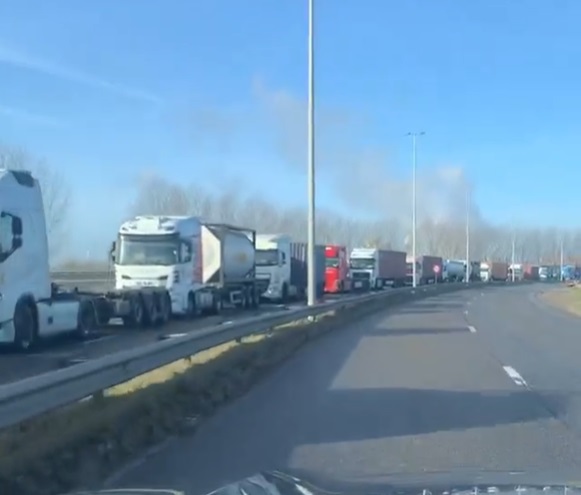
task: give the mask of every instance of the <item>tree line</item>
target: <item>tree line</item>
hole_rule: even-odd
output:
[[[252,228],[264,233],[289,233],[296,241],[306,241],[307,223],[307,208],[286,208],[254,195],[243,195],[240,190],[229,188],[225,191],[215,192],[197,185],[183,185],[172,182],[159,175],[150,174],[135,184],[135,199],[127,213],[128,217],[136,215],[196,215],[213,222],[220,222]],[[478,217],[470,227],[470,251],[472,259],[483,260],[511,261],[513,241],[518,262],[553,264],[560,261],[561,242],[566,262],[581,262],[581,227],[567,230],[548,227],[514,229],[504,226],[493,225]],[[103,266],[105,260],[81,261],[72,253],[64,253],[71,206],[71,186],[56,168],[22,149],[0,145],[0,167],[31,170],[40,181],[43,191],[51,255],[66,254],[68,261],[62,263],[61,269],[93,269]],[[317,242],[321,244],[342,244],[351,247],[380,247],[411,252],[411,223],[388,217],[370,221],[352,218],[322,208],[317,210],[316,223]],[[424,217],[417,225],[417,254],[433,254],[448,258],[464,259],[466,255],[466,223],[462,221],[439,221]]]

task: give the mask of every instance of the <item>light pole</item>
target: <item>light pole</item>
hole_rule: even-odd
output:
[[[307,255],[308,269],[308,306],[312,306],[316,304],[316,283],[315,230],[315,117],[315,88],[314,65],[314,0],[308,0],[308,117],[308,224],[308,251]]]
[[[512,242],[511,257],[511,263],[512,267],[511,274],[511,279],[514,284],[515,281],[515,261],[516,241],[516,234],[513,228]]]
[[[561,272],[561,276],[559,277],[561,281],[565,280],[565,275],[563,272],[563,267],[565,264],[565,252],[563,244],[563,237],[561,237],[561,251],[560,255],[561,255],[560,261],[561,269],[560,274]]]
[[[470,190],[468,185],[466,191],[466,267],[465,282],[466,284],[470,283],[471,266],[470,257]]]
[[[407,135],[412,137],[412,284],[413,288],[417,288],[416,271],[416,212],[417,208],[416,193],[416,180],[417,158],[417,138],[426,134],[422,131],[420,132],[409,132]]]

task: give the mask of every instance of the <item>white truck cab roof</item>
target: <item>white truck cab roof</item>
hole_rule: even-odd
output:
[[[125,222],[120,226],[119,233],[132,235],[160,235],[176,233],[181,233],[195,229],[200,230],[201,221],[198,217],[186,216],[138,216],[130,220]]]

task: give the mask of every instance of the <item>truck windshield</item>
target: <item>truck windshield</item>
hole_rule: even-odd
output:
[[[350,261],[350,268],[353,269],[373,269],[375,266],[375,259],[373,258],[351,258]]]
[[[256,266],[277,266],[279,263],[279,253],[277,249],[259,249],[256,251],[255,260]]]
[[[325,264],[327,268],[338,268],[339,266],[339,258],[335,257],[326,257],[325,260]]]
[[[130,235],[128,236],[120,236],[118,251],[117,264],[122,265],[146,265],[169,266],[179,263],[179,238],[172,236],[140,236]]]

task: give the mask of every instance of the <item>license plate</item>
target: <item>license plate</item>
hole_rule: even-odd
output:
[[[354,285],[355,288],[360,288],[362,287],[362,283],[360,282],[355,282]]]

